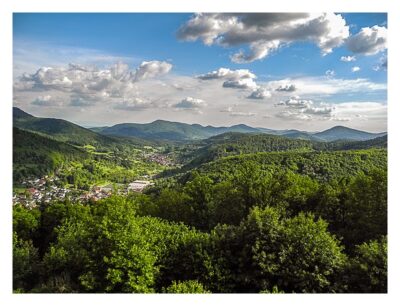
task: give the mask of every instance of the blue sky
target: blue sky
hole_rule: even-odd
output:
[[[225,15],[161,14],[120,14],[16,13],[13,17],[14,61],[14,104],[37,115],[61,117],[85,125],[102,125],[128,121],[137,122],[163,119],[205,124],[228,125],[241,122],[253,125],[277,128],[292,128],[301,125],[314,130],[335,125],[339,123],[368,130],[386,130],[386,119],[381,108],[370,103],[378,103],[385,107],[387,96],[386,92],[387,72],[383,64],[386,60],[386,41],[387,15],[380,13],[351,13],[329,16],[308,16],[295,19],[297,26],[288,26],[293,18],[277,14],[267,16],[233,16],[234,27],[240,25],[245,30],[230,29]],[[131,90],[115,94],[116,88],[99,88],[97,93],[76,91],[77,81],[72,79],[68,86],[76,89],[56,88],[55,84],[37,84],[28,90],[19,77],[24,73],[29,74],[31,83],[38,80],[32,76],[42,67],[51,67],[61,69],[52,75],[53,81],[59,77],[70,63],[95,66],[99,69],[107,69],[117,62],[125,62],[131,72],[137,71],[142,63],[153,61],[157,71],[145,74],[145,78],[127,83],[125,76],[123,89],[128,84]],[[208,80],[197,77],[224,68],[234,72]],[[278,92],[273,86],[293,84],[301,87],[292,92]],[[357,109],[362,101],[371,112],[370,116],[367,111],[357,114],[347,111],[352,105]],[[234,73],[239,70],[247,70],[253,74],[249,79]],[[103,112],[106,108],[115,113],[112,121]],[[265,26],[265,21],[274,18],[280,20],[271,26]],[[264,93],[255,99],[247,99],[257,90]],[[176,93],[165,91],[166,86],[179,88]],[[93,101],[100,90],[104,101]],[[263,29],[254,33],[254,22]],[[342,117],[337,109],[341,107],[347,110]],[[352,61],[342,61],[341,57],[354,57]],[[148,89],[162,84],[160,91]],[[236,81],[244,79],[250,82],[244,85]],[[304,27],[304,33],[296,31],[296,27]],[[218,22],[223,30],[213,27]],[[243,60],[243,54],[253,58]],[[379,118],[373,116],[378,110]],[[67,80],[71,79],[70,68]],[[363,33],[362,28],[370,29]]]

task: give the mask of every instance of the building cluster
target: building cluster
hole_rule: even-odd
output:
[[[56,182],[59,180],[57,176],[51,177],[46,176],[41,178],[23,181],[22,184],[25,188],[24,192],[14,193],[13,196],[13,205],[21,204],[29,208],[33,208],[40,204],[48,204],[54,201],[62,201],[67,199],[73,202],[80,202],[97,201],[108,197],[115,193],[126,195],[129,191],[141,192],[148,186],[154,185],[149,181],[145,181],[137,180],[127,185],[127,186],[119,184],[102,186],[104,187],[95,186],[89,191],[59,187]]]
[[[56,183],[59,180],[57,176],[52,177],[44,176],[44,177],[35,179],[27,180],[22,182],[22,186],[26,187],[25,192],[13,194],[13,204],[22,204],[28,207],[36,207],[38,203],[43,203],[47,204],[56,199],[60,200],[64,200],[71,191],[71,189],[66,188],[62,187],[58,187]]]
[[[146,156],[147,160],[153,162],[166,166],[173,166],[173,163],[170,158],[166,155],[161,154],[157,153],[153,153]]]

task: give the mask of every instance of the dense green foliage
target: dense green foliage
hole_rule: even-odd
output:
[[[82,150],[61,142],[56,141],[47,137],[38,135],[34,133],[18,129],[14,127],[13,132],[13,181],[19,181],[29,176],[41,176],[53,171],[64,163],[70,161],[83,159],[88,157],[88,154]]]
[[[190,180],[175,188],[148,195],[132,195],[127,198],[115,197],[88,205],[62,203],[46,206],[41,212],[37,209],[29,210],[16,206],[14,210],[14,224],[15,238],[14,253],[15,290],[38,292],[270,292],[381,292],[386,290],[386,242],[381,237],[386,235],[386,172],[376,169],[368,175],[360,174],[351,178],[345,183],[336,180],[326,183],[289,171],[272,173],[259,169],[253,161],[245,164],[229,179],[215,183],[210,177],[194,172]]]
[[[371,150],[323,152],[281,152],[259,153],[235,156],[231,156],[219,159],[213,162],[204,164],[199,167],[198,171],[202,173],[206,173],[214,178],[218,178],[223,179],[236,171],[236,167],[240,167],[240,165],[251,161],[255,162],[261,169],[266,170],[288,169],[294,172],[315,178],[321,181],[326,181],[347,176],[353,176],[361,172],[367,173],[374,168],[386,169],[387,161],[387,151],[383,149],[369,149]]]
[[[193,158],[191,162],[188,166],[191,167],[199,165],[223,157],[227,156],[261,152],[299,151],[312,151],[312,143],[309,141],[295,139],[291,139],[277,136],[259,134],[255,134],[227,133],[225,134],[213,137],[207,140],[208,145],[204,146],[200,150],[193,152]]]

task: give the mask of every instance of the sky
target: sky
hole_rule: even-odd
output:
[[[382,13],[229,13],[185,14],[159,13],[89,14],[67,13],[13,13],[13,61],[14,73],[13,104],[36,116],[62,118],[87,127],[104,126],[128,122],[146,123],[159,119],[216,126],[228,126],[242,123],[256,127],[318,131],[339,125],[375,132],[387,131],[387,15]]]

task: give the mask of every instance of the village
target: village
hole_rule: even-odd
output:
[[[131,192],[136,192],[141,193],[146,187],[154,185],[151,181],[145,180],[136,180],[126,185],[122,184],[110,184],[103,186],[94,186],[88,191],[72,188],[68,188],[59,184],[59,178],[56,176],[44,176],[44,177],[26,180],[21,183],[22,188],[19,188],[19,192],[13,192],[13,205],[21,204],[28,208],[33,208],[43,204],[47,205],[54,201],[63,201],[68,200],[72,202],[79,202],[83,203],[90,202],[94,202],[108,197],[114,194],[126,195]]]

